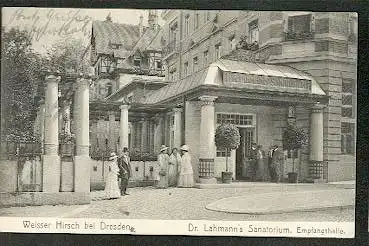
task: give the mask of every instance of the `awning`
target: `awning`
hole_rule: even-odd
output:
[[[209,88],[213,87],[218,89],[223,88],[227,89],[231,88],[243,91],[253,91],[273,93],[274,92],[299,95],[313,95],[324,96],[325,92],[320,87],[313,77],[303,72],[287,66],[270,65],[261,63],[236,61],[221,59],[211,64],[208,67],[178,81],[171,83],[156,91],[146,94],[141,101],[142,104],[159,104],[175,98],[199,87],[205,85]]]

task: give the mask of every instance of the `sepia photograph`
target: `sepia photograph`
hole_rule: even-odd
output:
[[[29,232],[153,234],[315,237],[354,237],[355,216],[358,14],[350,12],[272,11],[220,10],[29,8],[2,8],[1,66],[0,231]]]

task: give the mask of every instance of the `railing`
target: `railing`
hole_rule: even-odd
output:
[[[314,38],[314,33],[310,31],[311,32],[285,32],[284,35],[284,40],[287,41],[305,40],[310,40]]]

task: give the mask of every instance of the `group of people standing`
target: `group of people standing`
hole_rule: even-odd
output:
[[[193,169],[191,162],[191,157],[189,154],[189,148],[187,145],[183,145],[180,149],[181,155],[177,148],[173,148],[170,154],[168,152],[168,147],[162,145],[158,156],[159,172],[156,178],[156,188],[180,187],[193,187],[194,183]]]
[[[191,157],[189,154],[189,148],[187,145],[183,145],[178,152],[178,148],[173,148],[171,153],[168,155],[168,147],[161,145],[160,152],[158,155],[158,159],[159,171],[155,178],[155,185],[157,188],[180,187],[193,187],[194,183],[193,169],[191,162]],[[122,196],[128,195],[127,191],[128,181],[131,176],[131,168],[128,148],[125,147],[120,156],[113,152],[109,158],[109,172],[106,180],[105,191],[106,197],[109,199],[114,199],[119,198]],[[119,178],[121,183],[119,189]]]
[[[131,169],[128,148],[124,147],[122,153],[119,157],[114,152],[110,154],[109,161],[109,172],[106,180],[105,191],[106,197],[109,199],[114,199],[119,198],[122,196],[129,195],[127,192],[128,181],[131,176]],[[121,184],[119,189],[119,177]]]
[[[273,182],[283,182],[283,164],[284,156],[283,152],[279,149],[278,145],[273,145],[268,152],[267,157],[264,150],[263,150],[261,145],[257,145],[256,143],[252,143],[248,158],[249,160],[251,181],[267,181],[269,180]]]

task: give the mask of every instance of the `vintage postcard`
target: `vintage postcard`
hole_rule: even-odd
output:
[[[42,8],[2,8],[2,21],[0,205],[0,232],[55,233],[73,233],[269,237],[310,237],[353,238],[355,231],[355,197],[357,98],[357,63],[358,17],[356,13],[344,12],[242,11],[166,9],[64,9]]]

